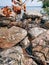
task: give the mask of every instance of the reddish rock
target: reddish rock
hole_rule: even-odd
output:
[[[9,29],[0,29],[0,48],[8,48],[13,46],[18,43],[22,40],[24,39],[27,34],[27,31],[21,28],[13,26],[14,27],[12,27]]]

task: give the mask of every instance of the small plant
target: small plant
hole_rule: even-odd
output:
[[[45,7],[47,8],[44,8],[44,10],[49,16],[49,7]]]

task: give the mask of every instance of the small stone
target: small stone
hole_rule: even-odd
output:
[[[21,43],[20,43],[23,48],[27,48],[30,44],[30,42],[27,36]]]
[[[8,49],[3,50],[0,54],[1,54],[3,60],[3,64],[6,65],[20,65],[18,64],[22,65],[26,65],[24,64],[25,62],[25,57],[24,57],[22,48],[20,46],[16,46]]]

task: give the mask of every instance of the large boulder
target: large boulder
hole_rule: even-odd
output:
[[[5,29],[1,28],[0,31],[0,48],[8,48],[13,46],[18,43],[22,40],[24,39],[27,34],[27,31],[21,28],[13,26],[14,27],[12,27],[8,29],[7,28]]]

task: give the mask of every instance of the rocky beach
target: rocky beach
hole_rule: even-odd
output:
[[[40,12],[34,11],[27,11],[23,13],[23,16],[22,14],[18,14],[18,15],[12,11],[11,15],[8,17],[4,16],[3,12],[2,11],[1,9],[0,11],[0,65],[49,65],[49,16],[41,14]]]

